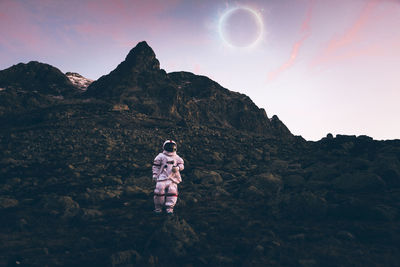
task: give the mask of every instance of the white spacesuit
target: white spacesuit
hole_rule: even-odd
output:
[[[163,145],[163,152],[157,155],[154,161],[152,169],[153,173],[153,180],[157,182],[156,187],[154,191],[154,195],[155,213],[161,213],[164,205],[168,214],[173,214],[173,209],[177,201],[178,194],[178,190],[177,185],[182,181],[180,173],[184,168],[184,162],[182,158],[178,156],[176,152],[177,146],[175,142],[171,140],[166,140]]]

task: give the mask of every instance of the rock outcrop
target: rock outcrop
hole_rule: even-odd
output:
[[[125,60],[117,68],[107,75],[103,76],[89,86],[86,95],[93,98],[109,99],[114,102],[124,104],[130,109],[147,115],[170,119],[181,125],[203,125],[244,130],[262,134],[272,137],[292,138],[290,131],[275,116],[270,122],[264,109],[259,109],[248,96],[230,91],[222,87],[217,83],[206,77],[184,72],[167,73],[160,68],[160,64],[153,51],[146,42],[141,42],[129,52]]]
[[[26,64],[20,63],[4,70],[0,71],[0,96],[0,114],[5,116],[17,113],[31,112],[32,110],[49,107],[55,104],[60,104],[59,100],[70,99],[79,95],[81,90],[72,83],[65,74],[58,69],[50,65],[34,61],[32,61]]]
[[[78,73],[72,72],[68,72],[65,74],[74,86],[82,90],[86,90],[89,85],[94,81],[90,79],[84,77]]]
[[[45,95],[62,96],[67,96],[72,94],[76,89],[67,77],[58,69],[50,65],[34,61],[32,61],[26,64],[20,63],[4,70],[0,71],[0,87],[4,88],[7,90],[18,89],[29,92],[37,92]]]

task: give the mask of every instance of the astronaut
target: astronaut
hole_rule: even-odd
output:
[[[182,158],[177,155],[177,143],[171,140],[166,140],[163,145],[163,152],[158,154],[154,160],[152,168],[153,175],[153,179],[156,183],[156,187],[154,191],[154,195],[155,213],[161,213],[164,206],[167,214],[173,214],[173,210],[175,205],[177,201],[178,194],[178,190],[177,185],[182,181],[180,173],[184,168],[184,162]]]

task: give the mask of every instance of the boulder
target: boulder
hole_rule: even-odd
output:
[[[65,219],[73,218],[74,217],[80,214],[81,210],[79,204],[75,201],[69,196],[45,196],[42,200],[42,204],[45,211],[52,215],[59,216]]]
[[[250,177],[248,181],[249,185],[249,186],[247,191],[251,190],[256,194],[260,194],[259,191],[263,192],[263,195],[268,196],[270,197],[275,196],[280,192],[283,187],[283,183],[281,177],[277,175],[270,173],[263,173]]]
[[[150,237],[146,246],[152,253],[156,253],[156,255],[164,255],[164,257],[180,258],[186,255],[190,250],[199,240],[199,238],[196,233],[193,229],[186,221],[175,216],[166,219],[161,227],[153,233],[152,237]]]
[[[62,217],[65,218],[71,218],[79,214],[80,210],[80,207],[78,203],[74,201],[71,197],[67,196],[61,196],[63,197],[59,197],[57,201],[58,206],[62,213]]]
[[[221,184],[223,181],[223,179],[220,174],[214,171],[210,170],[195,169],[193,173],[193,176],[195,180],[199,180],[202,184]]]

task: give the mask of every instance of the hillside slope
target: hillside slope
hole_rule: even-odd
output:
[[[110,74],[92,83],[84,94],[76,94],[41,105],[28,106],[20,111],[7,108],[15,102],[0,103],[5,113],[0,114],[0,236],[0,265],[59,266],[291,266],[397,266],[400,249],[400,140],[377,141],[365,136],[329,136],[317,142],[306,142],[300,137],[293,137],[277,116],[269,119],[264,111],[257,108],[248,97],[223,88],[208,78],[184,72],[166,73],[159,69],[155,56],[142,58],[135,47],[127,58],[135,58],[125,72],[120,72],[121,65]],[[174,217],[153,215],[153,183],[151,179],[151,165],[164,140],[171,138],[178,142],[178,152],[186,162]],[[147,44],[140,43],[146,53],[150,54]],[[4,99],[5,90],[0,92],[0,99]],[[47,92],[39,95],[47,99]],[[16,94],[16,102],[22,99]]]

